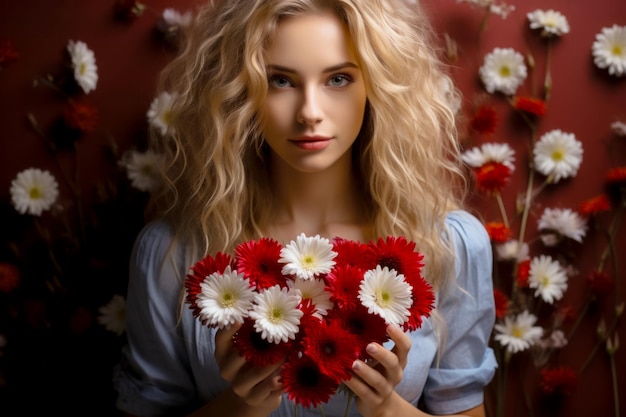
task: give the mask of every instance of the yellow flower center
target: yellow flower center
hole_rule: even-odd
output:
[[[563,152],[560,150],[554,150],[552,154],[552,159],[555,161],[562,161],[564,158],[564,152]]]
[[[167,111],[163,113],[162,118],[162,119],[166,125],[170,125],[172,120],[172,113],[171,111]]]
[[[502,66],[499,71],[501,76],[504,77],[508,77],[511,75],[511,71],[509,67],[505,66]]]
[[[79,67],[79,72],[81,75],[85,75],[86,71],[86,67],[85,63],[81,63]]]
[[[235,300],[236,300],[234,296],[231,292],[227,292],[222,295],[221,301],[222,307],[227,307],[225,308],[231,307],[235,304]]]
[[[623,53],[622,47],[619,45],[614,45],[612,49],[612,54],[615,56],[621,57]]]
[[[43,194],[39,188],[37,187],[32,187],[29,191],[29,197],[33,200],[38,200],[42,198],[43,198]]]
[[[270,311],[268,316],[268,320],[275,324],[281,322],[283,318],[283,312],[281,309],[275,308]]]
[[[312,268],[315,264],[314,259],[312,256],[308,255],[303,258],[302,263],[304,268],[308,269]]]
[[[541,283],[542,287],[546,287],[549,284],[550,280],[548,276],[543,276],[540,281],[541,281]]]
[[[513,337],[517,338],[521,338],[523,336],[523,332],[522,331],[519,327],[515,326],[514,326],[512,330],[512,333]]]
[[[386,291],[378,291],[376,294],[376,304],[382,307],[386,307],[390,304],[391,300],[391,295]]]

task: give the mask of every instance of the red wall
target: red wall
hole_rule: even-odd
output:
[[[20,289],[0,295],[0,332],[7,342],[0,348],[0,404],[19,404],[27,410],[40,410],[31,400],[47,400],[47,410],[82,411],[82,405],[100,410],[96,414],[111,415],[110,368],[121,340],[97,324],[98,308],[125,288],[125,264],[131,242],[141,223],[141,210],[147,196],[129,187],[113,159],[107,156],[113,142],[120,152],[146,142],[146,113],[153,98],[155,76],[174,53],[154,27],[164,7],[189,10],[198,0],[146,1],[147,10],[137,19],[121,20],[114,16],[115,1],[9,1],[0,2],[0,39],[9,39],[19,56],[0,70],[0,260],[15,263],[22,269]],[[541,194],[530,217],[529,230],[534,231],[543,207],[577,207],[580,202],[602,192],[609,167],[626,166],[626,137],[615,137],[609,125],[616,120],[626,121],[626,77],[612,77],[592,64],[591,45],[603,26],[626,25],[626,1],[554,0],[548,3],[540,0],[511,1],[518,7],[506,20],[491,15],[481,36],[477,36],[483,12],[453,0],[422,0],[431,12],[438,34],[448,33],[458,44],[458,60],[453,63],[453,74],[464,94],[464,113],[480,96],[496,108],[501,121],[493,136],[464,135],[468,147],[487,142],[507,142],[516,149],[518,166],[511,183],[502,192],[507,211],[512,214],[516,197],[526,187],[525,152],[529,132],[502,98],[486,95],[476,74],[485,54],[495,47],[511,47],[523,53],[532,53],[537,63],[537,82],[540,86],[545,66],[545,43],[535,31],[529,30],[525,14],[538,8],[559,10],[567,17],[572,31],[553,43],[551,69],[554,85],[546,116],[540,120],[539,133],[558,128],[573,133],[583,143],[584,159],[577,176],[549,187]],[[63,260],[73,267],[65,274],[55,274],[37,266],[47,251],[31,218],[17,214],[10,204],[9,186],[16,173],[30,167],[47,169],[60,178],[65,171],[78,181],[81,203],[96,210],[86,210],[87,222],[98,239],[87,239],[89,250],[62,243]],[[69,39],[84,41],[95,53],[99,77],[96,90],[84,97],[98,109],[98,128],[77,141],[77,153],[65,150],[51,155],[28,122],[27,113],[34,115],[47,137],[63,109],[64,98],[45,86],[34,87],[32,81],[47,74],[62,74],[66,60],[65,49]],[[560,400],[545,397],[538,393],[536,372],[527,354],[514,355],[507,381],[506,416],[543,415],[615,415],[609,362],[603,344],[571,395]],[[601,319],[611,321],[616,303],[626,299],[625,281],[618,292],[594,304],[567,347],[553,356],[553,364],[579,368],[596,344],[596,328]],[[570,285],[562,304],[580,310],[588,293],[583,277],[596,265],[607,240],[601,231],[590,231],[583,244],[570,246],[580,274],[570,278]],[[495,200],[476,193],[471,206],[486,222],[500,219]],[[626,227],[622,224],[617,236],[620,276],[624,280],[626,244]],[[67,185],[61,181],[61,201],[69,214],[76,215],[78,204]],[[59,213],[44,216],[62,236]],[[626,412],[626,382],[622,375],[620,395],[622,413]],[[625,359],[623,347],[616,355],[619,374],[624,375]],[[622,341],[626,341],[626,332],[623,318],[616,327]],[[493,412],[493,383],[489,392],[489,410]],[[524,391],[534,411],[526,411]],[[528,82],[519,93],[532,94]]]

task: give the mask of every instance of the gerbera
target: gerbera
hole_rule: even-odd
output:
[[[499,222],[489,222],[485,224],[485,228],[489,236],[491,241],[497,243],[503,243],[509,240],[511,236],[511,229],[503,223]]]
[[[244,318],[248,316],[249,312],[252,307],[252,302],[256,294],[253,288],[243,274],[239,273],[228,265],[222,273],[215,272],[206,277],[200,284],[200,291],[196,297],[195,303],[199,311],[197,318],[205,325],[211,327],[223,327],[237,323],[243,323]]]
[[[544,116],[546,112],[546,104],[543,100],[535,98],[522,96],[516,96],[513,100],[512,104],[515,109],[522,111],[526,113],[538,116]]]
[[[97,124],[97,118],[98,112],[96,108],[87,102],[71,100],[66,106],[64,110],[63,118],[67,126],[72,129],[85,133],[94,131]]]
[[[286,282],[284,277],[281,272],[282,265],[278,262],[282,247],[279,242],[271,238],[263,237],[257,240],[249,241],[239,244],[235,249],[235,255],[237,266],[237,270],[243,273],[257,289],[263,289],[271,287],[275,285],[286,286]]]
[[[416,244],[402,236],[398,237],[389,236],[384,239],[380,238],[375,242],[370,242],[370,247],[374,263],[369,270],[377,266],[386,267],[406,276],[419,276],[423,265],[423,255],[415,251]]]
[[[255,320],[254,326],[257,332],[261,333],[261,337],[272,343],[286,342],[295,339],[303,312],[296,307],[301,303],[301,298],[297,290],[282,288],[278,285],[265,289],[256,294],[254,298],[254,305],[248,316]]]
[[[570,28],[566,17],[558,11],[550,10],[544,11],[539,9],[527,14],[531,29],[541,29],[544,37],[560,36],[569,32]]]
[[[335,380],[341,381],[350,378],[351,374],[351,364],[358,358],[361,348],[358,343],[357,336],[349,332],[346,328],[342,327],[342,323],[338,320],[329,320],[328,322],[322,321],[316,326],[312,326],[307,329],[307,334],[304,339],[304,343],[305,349],[303,353],[318,363],[321,372]]]
[[[474,168],[479,168],[488,163],[498,163],[507,167],[512,171],[515,169],[514,160],[515,162],[514,151],[507,143],[485,143],[479,147],[475,147],[463,152],[462,159],[465,163]]]
[[[476,183],[477,188],[484,192],[489,194],[493,193],[500,192],[509,181],[512,174],[512,172],[510,168],[504,164],[491,162],[481,166],[474,171],[475,175]]]
[[[154,98],[147,113],[147,117],[149,124],[158,130],[162,135],[166,135],[174,127],[171,127],[172,117],[175,104],[178,94],[165,91],[159,94],[156,98]]]
[[[564,209],[558,208],[545,208],[538,222],[538,228],[541,233],[545,235],[556,234],[558,242],[562,236],[576,241],[580,243],[585,235],[587,226],[585,220],[577,213],[568,208]],[[554,246],[549,241],[547,246]],[[544,245],[548,242],[544,241]]]
[[[384,318],[387,323],[394,324],[401,327],[408,319],[410,314],[409,309],[412,303],[412,298],[411,294],[412,288],[404,279],[403,275],[399,275],[395,270],[391,270],[386,266],[382,268],[378,265],[375,269],[366,271],[362,283],[361,283],[358,297],[361,301],[362,305],[367,308],[370,314],[376,314]]]
[[[531,259],[527,259],[520,261],[517,265],[516,284],[521,288],[527,288],[529,285],[530,265]]]
[[[623,167],[618,167],[610,169],[607,173],[606,179],[609,185],[621,185],[626,183],[626,166],[621,166]]]
[[[124,297],[116,294],[112,298],[107,304],[99,308],[98,323],[104,326],[108,330],[117,334],[120,335],[126,330],[126,301]]]
[[[495,131],[497,124],[498,119],[496,112],[494,108],[490,106],[480,106],[473,115],[470,122],[470,127],[475,131],[482,134],[491,134]]]
[[[288,287],[300,291],[300,293],[302,300],[310,300],[315,308],[314,316],[315,315],[320,318],[326,315],[329,310],[333,308],[333,304],[330,300],[330,292],[326,291],[325,286],[326,285],[324,281],[320,279],[307,279],[297,278],[294,280],[288,280],[287,283]]]
[[[529,250],[527,243],[521,243],[517,240],[512,239],[506,242],[496,245],[496,253],[499,260],[515,260],[520,261],[524,260],[528,258]]]
[[[127,176],[131,182],[131,186],[140,191],[149,192],[156,190],[161,183],[161,167],[163,164],[163,157],[150,150],[143,152],[139,152],[135,150],[129,150],[124,153],[120,161],[120,165],[126,170]]]
[[[10,192],[13,204],[16,210],[22,214],[28,214],[36,216],[41,216],[42,212],[50,209],[57,199],[59,193],[58,188],[58,184],[54,176],[51,175],[49,171],[42,170],[35,168],[30,168],[21,171],[11,183]]]
[[[575,371],[568,367],[560,366],[562,367],[546,368],[540,370],[540,386],[543,392],[548,394],[559,393],[565,395],[569,395],[572,393],[578,382],[578,376]]]
[[[76,41],[70,40],[67,45],[67,49],[70,55],[73,71],[74,79],[84,92],[86,94],[96,89],[98,78],[97,68],[93,51],[89,49],[85,43],[81,41]]]
[[[282,367],[280,373],[281,380],[288,394],[288,398],[295,403],[307,407],[315,407],[328,401],[335,392],[339,384],[338,381],[324,374],[317,363],[306,355],[303,355],[292,360],[287,361]]]
[[[544,133],[536,143],[533,150],[534,158],[534,164],[537,171],[548,177],[552,183],[557,183],[560,179],[575,176],[582,161],[583,149],[581,144],[572,133],[566,133],[558,129]]]
[[[405,280],[411,287],[411,294],[412,302],[409,308],[409,315],[408,320],[404,323],[403,328],[404,331],[413,331],[421,327],[424,317],[429,317],[431,312],[434,308],[435,296],[431,286],[421,275],[409,278],[409,276],[405,276]]]
[[[18,287],[20,280],[20,272],[18,268],[13,264],[5,262],[0,262],[0,292],[8,294]]]
[[[564,293],[568,286],[567,280],[567,276],[564,269],[558,261],[553,260],[550,256],[544,255],[533,258],[530,264],[529,279],[529,287],[535,289],[534,296],[539,296],[546,302],[550,304],[562,298]]]
[[[375,261],[370,258],[371,254],[368,245],[359,241],[358,241],[337,237],[332,240],[333,250],[338,254],[334,259],[336,268],[343,266],[353,266],[365,269],[369,269],[375,265]]]
[[[511,48],[496,48],[485,56],[484,62],[479,71],[480,77],[487,91],[492,94],[496,92],[500,92],[506,95],[513,95],[527,77],[527,69],[522,55],[518,52]]]
[[[335,267],[326,277],[327,290],[330,294],[330,299],[336,304],[338,308],[353,307],[361,302],[358,298],[358,293],[365,271],[357,267],[349,265]]]
[[[279,262],[285,264],[282,269],[282,273],[286,275],[293,275],[305,279],[310,279],[316,276],[329,273],[335,264],[334,258],[336,257],[337,253],[333,251],[333,246],[328,239],[319,236],[307,237],[303,232],[293,241],[281,249]]]
[[[582,202],[579,207],[578,212],[583,216],[588,217],[593,216],[611,209],[611,204],[610,200],[606,194],[601,194],[596,196]]]
[[[233,344],[241,356],[252,365],[258,367],[264,367],[278,362],[288,356],[293,348],[291,341],[284,343],[272,343],[263,338],[256,330],[254,325],[254,321],[248,317],[244,321],[242,325],[233,337]]]
[[[626,123],[620,121],[616,121],[611,124],[611,128],[613,132],[614,133],[619,136],[626,136]]]
[[[497,319],[501,319],[505,316],[508,309],[509,301],[508,297],[499,289],[495,288],[494,291],[495,310],[495,314]]]
[[[207,256],[198,261],[191,267],[189,272],[186,276],[184,284],[186,292],[185,301],[189,303],[195,317],[200,314],[200,309],[197,305],[196,301],[199,294],[202,290],[201,285],[207,277],[215,273],[223,274],[228,266],[231,270],[235,269],[235,263],[230,255],[219,252],[214,256]]]
[[[378,315],[370,314],[367,308],[360,304],[358,305],[340,309],[336,308],[330,311],[326,320],[340,320],[343,327],[347,329],[358,338],[358,344],[361,348],[360,357],[365,358],[369,356],[366,351],[366,347],[370,342],[385,343],[389,338],[386,332],[387,324],[383,318]]]
[[[601,32],[596,35],[596,39],[592,46],[592,53],[595,65],[599,68],[604,69],[608,67],[609,75],[622,76],[626,74],[626,26],[619,26],[615,24],[611,27],[606,27],[602,28]]]
[[[538,317],[526,311],[524,311],[514,318],[509,316],[505,317],[504,322],[495,324],[495,329],[497,333],[494,337],[496,341],[499,341],[501,345],[507,348],[507,351],[513,354],[527,349],[538,341],[543,336],[543,328],[534,325]]]

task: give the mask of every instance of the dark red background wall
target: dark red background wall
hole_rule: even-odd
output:
[[[74,1],[0,0],[0,39],[8,39],[20,56],[0,69],[0,236],[3,244],[0,261],[11,261],[23,268],[22,287],[31,289],[0,295],[3,312],[0,333],[6,338],[0,357],[0,398],[3,404],[19,405],[24,410],[41,410],[41,403],[65,413],[84,412],[93,406],[90,415],[113,415],[110,370],[122,340],[97,324],[98,308],[126,288],[125,264],[133,237],[142,224],[141,212],[146,196],[124,184],[124,176],[110,156],[113,148],[122,151],[146,145],[146,113],[154,96],[154,84],[158,71],[173,56],[174,50],[155,29],[163,8],[171,7],[181,11],[193,9],[198,0],[146,1],[147,10],[135,19],[121,20],[114,15],[115,1]],[[537,83],[541,83],[545,66],[545,41],[527,27],[526,12],[550,7],[566,15],[572,31],[553,43],[551,69],[554,85],[546,116],[540,122],[540,133],[556,128],[573,133],[583,144],[584,158],[577,176],[548,188],[542,194],[529,222],[532,231],[543,207],[577,207],[580,202],[603,191],[608,168],[626,165],[626,137],[617,138],[609,129],[612,121],[626,121],[626,77],[612,77],[592,64],[591,45],[603,26],[626,25],[626,2],[619,0],[550,0],[511,1],[517,8],[505,21],[496,15],[488,18],[486,30],[478,37],[483,12],[453,0],[423,0],[442,39],[446,32],[458,45],[458,57],[451,70],[464,94],[464,113],[485,93],[476,74],[484,56],[495,47],[511,47],[524,54],[531,53],[537,63]],[[57,277],[58,283],[43,289],[35,283],[45,273],[33,267],[39,253],[28,248],[37,247],[40,237],[30,217],[17,214],[10,203],[9,185],[18,172],[30,167],[46,168],[59,177],[61,168],[75,175],[84,205],[102,204],[102,185],[114,177],[118,186],[107,194],[98,214],[111,223],[100,221],[99,237],[79,278]],[[47,136],[62,112],[64,99],[50,88],[33,85],[34,80],[47,74],[61,74],[66,61],[65,50],[68,40],[83,40],[95,53],[99,77],[97,88],[86,97],[98,110],[97,129],[76,141],[76,150],[50,154],[26,118],[31,113]],[[542,415],[615,415],[609,362],[603,346],[581,376],[572,396],[549,401],[537,394],[535,371],[514,358],[507,385],[506,416]],[[626,299],[623,256],[626,252],[626,228],[623,224],[616,238],[620,265],[615,278],[623,280],[620,292],[593,306],[568,346],[556,355],[554,363],[578,368],[596,345],[596,327],[602,318],[612,319],[616,303]],[[493,137],[464,136],[467,146],[488,142],[506,142],[515,148],[520,166],[502,195],[510,213],[518,195],[525,188],[527,171],[523,168],[528,132],[503,99],[485,96],[501,118]],[[607,240],[601,231],[589,234],[583,244],[572,246],[581,275],[572,278],[563,303],[579,309],[588,295],[583,276],[596,265]],[[499,219],[495,200],[478,194],[471,200],[472,208],[486,221]],[[625,355],[622,347],[616,355],[622,413],[626,413]],[[67,186],[61,182],[61,199],[69,213],[74,213],[77,204]],[[626,341],[624,319],[616,327],[622,341]],[[522,392],[530,393],[533,412],[527,410]],[[519,93],[533,93],[527,82]],[[27,332],[14,324],[14,320],[26,324]],[[12,415],[2,404],[0,414]]]

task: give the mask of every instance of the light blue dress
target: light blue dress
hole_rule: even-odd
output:
[[[130,276],[127,298],[127,332],[129,344],[124,350],[122,360],[115,373],[114,382],[118,392],[117,407],[123,411],[142,416],[182,415],[200,406],[228,387],[228,383],[221,379],[213,354],[215,330],[202,326],[186,307],[179,322],[181,284],[177,276],[184,276],[191,264],[181,253],[175,254],[175,263],[167,262],[161,269],[171,238],[167,224],[156,222],[147,225],[138,237],[131,257]],[[483,401],[483,390],[493,377],[497,363],[488,343],[495,319],[492,283],[492,254],[489,239],[483,226],[475,217],[464,211],[453,211],[447,216],[446,224],[456,252],[455,273],[458,286],[453,286],[444,297],[437,296],[437,309],[447,324],[447,335],[444,353],[437,364],[436,357],[438,342],[433,330],[431,319],[425,320],[421,328],[410,333],[412,344],[403,379],[396,389],[399,394],[415,406],[421,396],[430,413],[451,414],[477,406]],[[322,406],[327,417],[343,417],[347,401],[343,394],[337,394]],[[294,404],[285,397],[280,406],[270,417],[294,416]],[[320,416],[319,410],[299,408],[298,417]],[[353,403],[350,416],[360,416]]]

